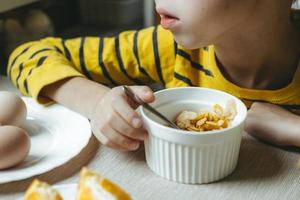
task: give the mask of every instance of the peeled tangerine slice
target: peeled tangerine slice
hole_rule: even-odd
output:
[[[35,180],[31,185],[26,192],[24,200],[63,200],[63,199],[57,191],[49,185],[47,183],[39,181],[40,180]]]
[[[81,171],[80,175],[79,188],[77,196],[77,200],[131,200],[131,197],[123,190],[121,188],[104,177],[94,172],[87,169],[88,168],[83,168]]]

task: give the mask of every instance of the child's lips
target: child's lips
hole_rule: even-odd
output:
[[[160,14],[161,20],[160,22],[163,28],[168,29],[172,29],[170,28],[174,27],[178,20],[177,18],[171,16]]]
[[[179,19],[176,17],[171,15],[171,14],[164,10],[160,8],[158,8],[156,9],[158,14],[160,15],[161,20],[160,24],[161,22],[162,27],[166,29],[170,29],[175,26]]]

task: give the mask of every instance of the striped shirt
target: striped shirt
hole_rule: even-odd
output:
[[[277,104],[296,105],[300,105],[300,69],[298,68],[292,82],[287,86],[281,89],[275,90],[259,90],[242,88],[228,81],[222,74],[217,65],[214,48],[214,46],[193,50],[188,50],[175,43],[172,33],[158,26],[159,27],[152,27],[138,31],[129,31],[123,32],[115,37],[86,37],[64,40],[60,38],[48,38],[38,41],[26,43],[17,48],[10,56],[7,72],[14,85],[25,95],[34,97],[40,103],[46,103],[51,100],[41,97],[39,94],[42,88],[57,81],[70,77],[81,76],[100,83],[111,86],[121,85],[125,84],[130,85],[135,85],[148,84],[153,82],[160,83],[166,88],[189,86],[196,86],[212,88],[228,92],[248,102],[257,101],[265,101]]]

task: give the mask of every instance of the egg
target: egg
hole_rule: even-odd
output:
[[[14,93],[2,91],[0,93],[0,124],[3,125],[7,125],[20,126],[25,123],[27,112],[26,106],[22,99]]]
[[[9,168],[15,166],[20,163],[26,158],[29,153],[30,147],[30,138],[26,131],[18,127],[12,126],[0,126],[0,170]]]

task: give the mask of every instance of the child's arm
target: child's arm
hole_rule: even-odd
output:
[[[46,86],[67,78],[80,76],[107,85],[114,86],[126,84],[129,85],[137,85],[146,84],[150,82],[159,82],[165,85],[173,79],[173,73],[175,58],[175,49],[174,40],[171,32],[165,30],[160,27],[153,27],[139,31],[130,31],[124,32],[116,37],[103,38],[95,37],[85,37],[67,40],[63,40],[59,38],[47,38],[43,40],[25,44],[16,49],[10,57],[7,72],[13,83],[24,95],[32,96],[41,103],[47,103],[48,99],[43,98],[39,95],[41,90]]]
[[[300,116],[297,115],[287,110],[286,110],[279,106],[267,103],[253,103],[253,104],[248,112],[246,123],[246,127],[245,128],[248,133],[257,138],[277,145],[284,146],[295,146],[300,147]]]
[[[119,87],[111,89],[101,84],[112,85],[120,85],[125,84],[129,85],[144,84],[154,81],[166,84],[172,80],[175,58],[175,47],[173,37],[171,33],[162,29],[160,26],[156,28],[152,27],[138,32],[134,31],[125,32],[116,37],[106,38],[90,37],[67,40],[63,40],[59,38],[48,38],[40,41],[28,43],[23,45],[14,51],[10,57],[8,69],[8,74],[14,85],[24,94],[33,97],[41,103],[48,103],[54,100],[90,118],[93,131],[97,138],[103,143],[118,149],[134,149],[130,144],[134,143],[136,145],[140,139],[144,138],[144,133],[141,129],[140,119],[135,119],[136,114],[134,110],[135,106],[129,103]],[[145,101],[149,102],[153,100],[153,95],[148,87],[132,87]]]
[[[45,87],[42,92],[42,94],[66,106],[71,109],[76,111],[84,115],[90,119],[91,127],[94,134],[103,144],[118,150],[135,150],[139,145],[139,141],[144,140],[146,136],[146,132],[142,128],[141,120],[137,113],[134,111],[135,105],[130,106],[125,95],[120,87],[116,87],[111,89],[97,83],[81,77],[68,78]],[[145,86],[131,86],[134,91],[146,102],[152,102],[154,99],[151,89]]]

